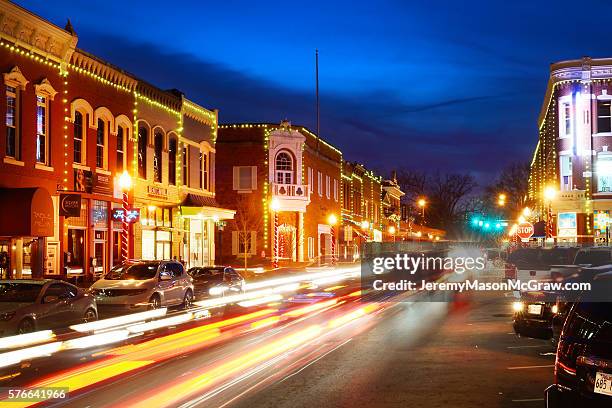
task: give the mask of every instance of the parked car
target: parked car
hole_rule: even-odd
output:
[[[84,291],[69,283],[57,280],[47,279],[35,280],[0,280],[0,336],[5,336],[32,332],[38,330],[69,326],[71,324],[96,320],[98,315],[95,298]]]
[[[567,310],[572,304],[565,302],[561,296],[553,292],[533,291],[521,293],[519,298],[513,305],[514,312],[513,321],[513,328],[516,334],[521,336],[542,339],[552,339],[554,344],[559,337],[554,334],[559,332],[556,329],[562,326],[567,314]]]
[[[163,307],[176,306],[189,307],[193,301],[194,293],[193,279],[186,273],[182,264],[174,260],[161,261],[128,261],[111,269],[103,278],[95,282],[90,288],[90,292],[95,296],[100,313],[122,313]]]
[[[225,266],[209,266],[205,267],[196,267],[190,268],[187,272],[193,279],[195,298],[200,299],[210,297],[242,293],[244,290],[245,280],[240,274],[231,267]]]

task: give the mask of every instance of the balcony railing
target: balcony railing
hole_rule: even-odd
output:
[[[274,196],[292,199],[296,199],[309,200],[309,186],[301,184],[280,184],[274,183],[272,186],[272,191]]]

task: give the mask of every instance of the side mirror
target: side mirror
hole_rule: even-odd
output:
[[[171,280],[172,276],[171,275],[168,271],[163,271],[161,272],[160,273],[160,280],[162,281],[166,281]]]
[[[46,303],[56,303],[60,300],[58,296],[50,295],[43,297],[43,302]]]

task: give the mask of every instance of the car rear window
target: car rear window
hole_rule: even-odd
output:
[[[606,250],[581,250],[577,252],[574,263],[576,265],[586,264],[594,266],[599,266],[606,265],[611,263],[611,252]]]
[[[221,268],[195,268],[191,270],[191,276],[194,277],[222,277],[223,273],[223,269]]]
[[[0,302],[11,302],[30,303],[35,302],[43,285],[24,283],[0,283]]]
[[[114,268],[105,276],[105,279],[110,280],[144,280],[151,279],[155,277],[159,266],[159,262],[151,262],[149,263],[139,263],[127,265],[121,265]]]
[[[521,248],[523,249],[518,249],[510,254],[508,257],[508,262],[516,265],[525,264],[540,264],[540,250],[535,248]]]

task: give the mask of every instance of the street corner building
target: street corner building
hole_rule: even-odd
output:
[[[5,97],[0,104],[0,114],[4,115],[0,141],[0,269],[5,277],[53,277],[91,279],[127,258],[162,259],[175,258],[190,266],[213,264],[215,260],[214,247],[215,225],[223,220],[233,217],[234,211],[221,208],[215,199],[214,166],[218,115],[216,111],[206,109],[187,99],[181,92],[161,90],[77,47],[78,37],[70,23],[64,28],[58,27],[9,2],[1,1],[0,8],[3,18],[0,28],[0,69],[3,75]],[[125,231],[127,244],[122,255],[122,235]]]
[[[612,206],[612,58],[594,59],[586,57],[579,60],[563,61],[551,65],[548,85],[539,119],[539,140],[533,156],[529,181],[529,197],[540,219],[551,219],[552,238],[559,242],[605,242],[609,241],[610,213]],[[557,193],[546,195],[546,191],[551,189]]]
[[[338,252],[338,228],[341,221],[341,195],[340,184],[342,168],[342,152],[303,127],[293,126],[286,120],[279,124],[236,124],[220,125],[217,143],[217,197],[222,206],[236,209],[235,216],[222,233],[221,243],[222,259],[249,266],[262,266],[294,264],[332,263]]]

